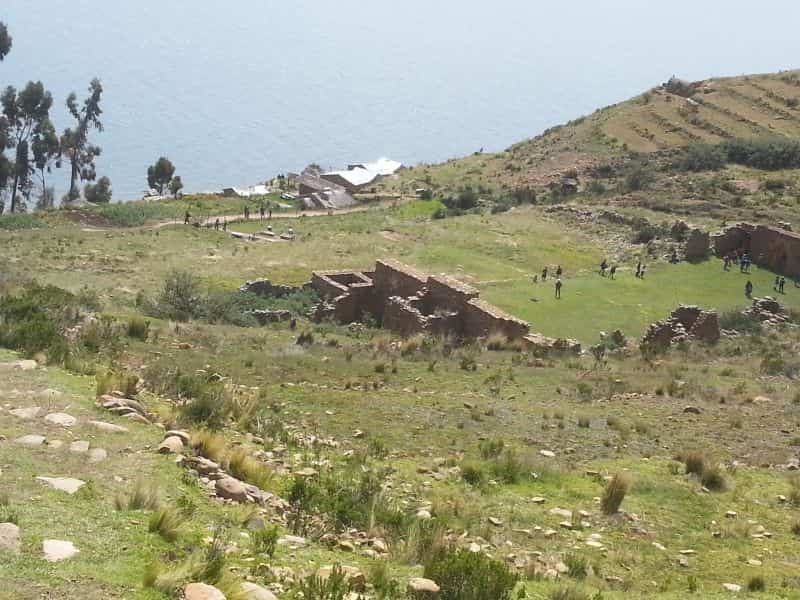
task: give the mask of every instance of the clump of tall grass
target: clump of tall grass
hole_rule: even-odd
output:
[[[169,542],[175,542],[179,536],[179,530],[183,522],[183,518],[179,512],[173,508],[169,507],[162,507],[153,512],[149,519],[148,528],[151,533],[157,533],[164,539]]]
[[[623,475],[615,474],[605,487],[601,500],[601,507],[605,515],[612,515],[617,513],[621,504],[629,490],[630,486],[630,482],[628,478]]]
[[[114,501],[115,508],[120,511],[131,510],[156,510],[160,505],[160,495],[158,490],[152,485],[147,485],[143,480],[137,480],[132,491],[129,495],[121,494],[116,495]]]

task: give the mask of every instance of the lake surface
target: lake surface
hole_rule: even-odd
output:
[[[535,0],[404,0],[400,2],[340,0],[227,0],[133,0],[122,2],[103,0],[2,0],[0,15],[14,36],[14,49],[0,66],[0,84],[21,86],[30,79],[41,79],[57,98],[56,125],[60,131],[69,124],[62,103],[73,89],[82,98],[92,77],[100,76],[106,91],[103,99],[105,131],[94,138],[103,148],[97,172],[111,176],[116,199],[138,198],[146,186],[146,167],[162,154],[172,158],[189,191],[219,190],[222,186],[255,184],[283,171],[298,171],[312,161],[329,168],[386,156],[409,164],[438,161],[483,149],[496,151],[558,123],[624,99],[675,75],[693,79],[800,67],[800,3],[788,1],[677,0],[667,3],[630,0],[540,2]],[[67,185],[68,173],[64,168],[52,176],[60,193]]]

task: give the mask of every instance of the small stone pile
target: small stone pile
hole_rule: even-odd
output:
[[[152,424],[151,418],[144,405],[139,401],[124,397],[123,393],[115,391],[111,394],[101,396],[98,401],[99,406],[114,414],[133,421],[145,424]]]
[[[767,297],[754,299],[752,306],[743,311],[743,315],[767,325],[779,325],[785,323],[790,322],[790,317],[784,307],[778,301],[771,297]]]
[[[721,337],[717,312],[707,311],[695,306],[681,305],[666,319],[651,324],[640,343],[641,348],[653,351],[664,351],[676,343],[693,339],[709,342],[717,341]]]
[[[564,338],[552,338],[536,333],[527,334],[523,339],[525,349],[538,356],[545,356],[555,354],[567,354],[580,355],[582,351],[581,343],[576,340]]]

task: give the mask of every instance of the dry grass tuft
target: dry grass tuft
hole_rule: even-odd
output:
[[[621,504],[630,488],[630,481],[625,475],[615,474],[605,487],[601,500],[601,508],[606,515],[612,515],[617,513]]]

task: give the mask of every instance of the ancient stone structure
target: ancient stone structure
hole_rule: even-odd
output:
[[[770,226],[741,223],[728,228],[712,237],[715,255],[721,257],[736,251],[747,252],[754,263],[786,276],[793,277],[800,275],[800,234]]]
[[[744,315],[767,325],[777,325],[789,322],[791,320],[790,316],[782,305],[776,300],[768,296],[767,297],[754,299],[751,307],[743,311]]]
[[[710,249],[710,237],[708,233],[696,228],[690,231],[687,238],[685,249],[685,257],[687,261],[693,262],[705,260],[708,257]]]
[[[720,336],[720,331],[717,313],[712,311],[707,311],[695,306],[681,305],[666,319],[651,324],[641,341],[641,348],[656,351],[663,351],[676,343],[690,339],[696,339],[709,342],[717,341]]]
[[[373,319],[385,328],[406,336],[422,333],[453,335],[460,338],[478,338],[501,333],[510,340],[521,340],[533,351],[554,350],[580,352],[580,344],[572,340],[556,340],[530,333],[529,324],[480,299],[478,290],[447,276],[441,275],[429,276],[396,261],[377,261],[374,271],[322,271],[313,273],[311,286],[326,300],[317,308],[317,319],[328,317],[344,323]]]

